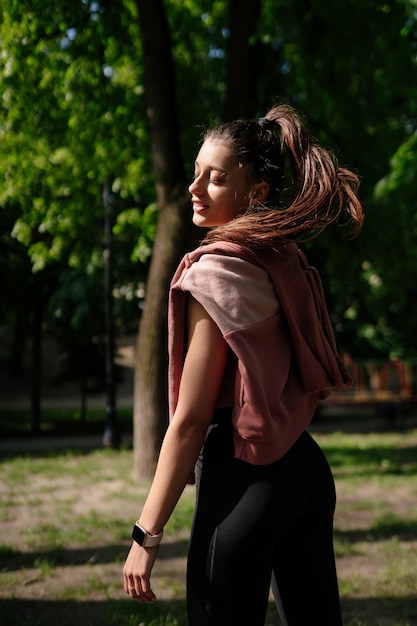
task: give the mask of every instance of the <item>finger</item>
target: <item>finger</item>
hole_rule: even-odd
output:
[[[123,578],[123,583],[124,589],[126,593],[129,593],[130,589],[130,587],[134,587],[135,585],[133,578],[127,575],[124,575]]]
[[[124,588],[127,593],[130,594],[134,593],[136,591],[135,580],[134,582],[133,578],[125,578],[124,584]]]
[[[128,579],[125,582],[125,590],[131,598],[144,603],[151,603],[155,602],[156,598],[148,583],[146,587],[144,581],[143,585],[141,580]]]
[[[156,597],[153,591],[150,586],[149,581],[141,581],[142,587],[142,592],[143,596],[147,598],[147,601],[151,603],[155,602],[156,598]]]
[[[136,590],[130,590],[129,593],[130,597],[135,600],[142,603],[147,604],[153,604],[155,601],[155,599],[148,598],[150,597],[142,593],[137,594]]]
[[[150,587],[149,582],[147,581],[140,580],[139,587],[139,591],[136,584],[136,595],[138,600],[145,603],[154,603],[156,599],[155,595]]]

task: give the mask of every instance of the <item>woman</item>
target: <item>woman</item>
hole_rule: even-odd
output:
[[[195,175],[190,187],[195,225],[210,229],[201,247],[184,257],[171,283],[169,313],[169,394],[171,419],[163,443],[153,483],[133,533],[134,540],[124,567],[124,589],[132,598],[144,602],[155,602],[150,576],[165,525],[191,475],[195,475],[197,497],[187,567],[187,603],[189,626],[263,626],[271,581],[281,619],[287,626],[339,626],[341,618],[332,539],[335,496],[332,474],[321,451],[306,430],[319,401],[334,389],[348,388],[351,381],[337,352],[317,273],[307,263],[295,240],[313,238],[345,211],[358,231],[364,218],[357,194],[358,177],[342,167],[304,131],[297,115],[289,106],[276,106],[258,121],[240,120],[215,127],[207,132],[195,163]]]

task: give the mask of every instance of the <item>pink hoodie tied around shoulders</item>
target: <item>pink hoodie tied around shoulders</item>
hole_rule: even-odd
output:
[[[218,326],[237,360],[234,403],[232,411],[235,457],[256,465],[269,464],[283,457],[311,421],[319,402],[336,389],[348,389],[352,382],[344,363],[338,354],[318,272],[308,264],[307,259],[295,243],[289,243],[276,250],[260,250],[254,251],[234,243],[220,242],[202,246],[184,256],[172,280],[170,293],[168,322],[169,338],[169,406],[171,420],[175,411],[186,348],[186,305],[188,292],[201,303]]]

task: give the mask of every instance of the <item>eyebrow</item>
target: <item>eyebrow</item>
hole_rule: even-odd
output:
[[[228,174],[227,170],[224,169],[219,167],[219,166],[212,165],[207,168],[211,171],[215,170],[225,174]],[[195,161],[195,166],[198,166],[199,168],[199,165],[197,161]]]

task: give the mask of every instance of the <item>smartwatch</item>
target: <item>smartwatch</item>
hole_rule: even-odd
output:
[[[151,535],[139,524],[138,520],[133,527],[132,538],[142,547],[155,547],[159,545],[162,539],[163,534],[163,530],[155,535]]]

